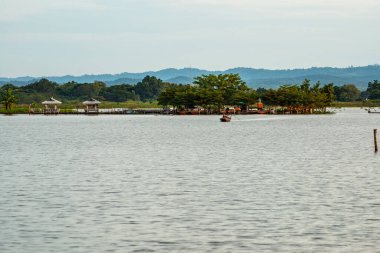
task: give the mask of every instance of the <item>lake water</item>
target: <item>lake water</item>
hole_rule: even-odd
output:
[[[218,116],[133,116],[129,115],[91,116],[0,116],[0,252],[227,252],[380,252],[380,154],[373,153],[373,128],[380,128],[380,114],[370,114],[358,109],[344,109],[333,115],[268,115],[236,116],[231,123],[221,123]]]

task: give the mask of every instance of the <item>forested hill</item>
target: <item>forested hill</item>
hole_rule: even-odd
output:
[[[254,88],[261,87],[267,88],[271,87],[275,88],[285,84],[301,83],[305,79],[310,79],[311,82],[332,83],[336,85],[351,84],[355,84],[359,89],[364,90],[367,88],[368,82],[380,79],[380,65],[368,65],[370,66],[358,67],[339,68],[325,67],[316,67],[305,69],[271,70],[267,69],[241,68],[235,68],[224,71],[211,71],[192,68],[177,69],[171,68],[158,71],[152,71],[140,73],[129,73],[92,75],[72,76],[58,76],[44,77],[51,81],[56,82],[61,84],[73,81],[80,83],[88,83],[96,81],[100,81],[104,82],[108,85],[129,84],[135,84],[142,80],[146,75],[155,76],[164,81],[173,83],[182,84],[192,83],[194,77],[206,74],[227,74],[234,73],[239,74],[242,78],[249,86]],[[0,85],[7,83],[11,83],[18,86],[28,84],[40,79],[42,77],[19,77],[17,78],[0,78]]]

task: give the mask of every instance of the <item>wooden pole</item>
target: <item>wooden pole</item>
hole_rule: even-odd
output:
[[[375,151],[377,154],[378,150],[377,135],[377,129],[374,129],[374,139]]]

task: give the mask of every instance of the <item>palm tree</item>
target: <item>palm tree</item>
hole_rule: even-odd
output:
[[[0,99],[1,99],[0,101],[5,107],[7,111],[10,110],[11,110],[13,104],[16,103],[16,98],[13,92],[12,88],[9,88],[7,89],[1,93]]]

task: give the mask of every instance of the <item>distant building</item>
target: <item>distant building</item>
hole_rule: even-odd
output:
[[[44,105],[43,113],[46,114],[58,114],[60,110],[59,107],[60,103],[61,104],[63,103],[57,100],[52,97],[49,100],[42,102],[42,105]]]
[[[94,114],[99,113],[99,106],[101,103],[101,102],[96,100],[92,98],[88,100],[83,102],[83,103],[86,107],[85,109],[85,113],[90,114]]]

